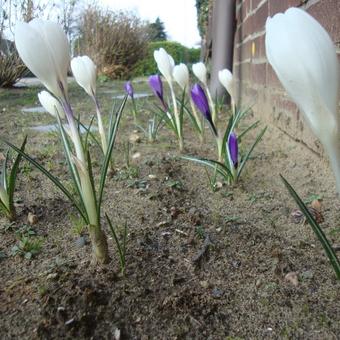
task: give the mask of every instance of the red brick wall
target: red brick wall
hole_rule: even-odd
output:
[[[300,113],[294,103],[289,99],[271,67],[267,61],[265,51],[265,24],[267,17],[279,12],[283,12],[290,7],[301,7],[317,19],[329,33],[336,45],[340,57],[340,0],[236,0],[236,29],[234,49],[234,58],[233,73],[237,83],[238,100],[241,105],[253,105],[255,114],[262,120],[271,122],[294,138],[301,141],[318,153],[322,151],[319,144],[312,135],[308,127],[304,124]]]

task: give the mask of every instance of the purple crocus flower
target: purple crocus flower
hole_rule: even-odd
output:
[[[237,168],[238,164],[238,142],[236,134],[233,132],[231,132],[228,139],[228,145],[230,157],[235,169]]]
[[[134,92],[134,91],[131,81],[127,81],[124,86],[124,88],[127,94],[132,98],[133,98]]]
[[[161,78],[158,74],[156,75],[151,75],[148,80],[149,85],[153,92],[160,100],[162,104],[164,109],[167,111],[168,109],[163,97],[163,86]]]
[[[196,83],[192,88],[191,91],[191,96],[193,101],[197,107],[208,121],[215,135],[217,136],[217,132],[216,128],[213,123],[209,106],[207,98],[205,93],[203,89],[200,85]]]

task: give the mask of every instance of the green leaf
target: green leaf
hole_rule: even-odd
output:
[[[105,214],[105,215],[109,225],[109,228],[116,244],[119,256],[120,262],[121,270],[123,273],[125,269],[126,259],[126,249],[127,229],[127,225],[125,224],[123,239],[122,243],[120,242],[112,224],[110,219],[106,213]]]
[[[305,216],[308,222],[312,228],[317,237],[321,243],[332,266],[336,274],[337,279],[340,280],[340,262],[336,254],[328,240],[326,236],[319,225],[311,214],[306,206],[293,188],[284,177],[280,174],[281,179],[288,190],[290,194],[298,205],[300,209]]]
[[[245,166],[245,165],[254,149],[259,142],[262,138],[267,129],[267,127],[265,127],[258,135],[255,141],[243,159],[240,165],[237,170],[237,178],[239,178]]]
[[[228,168],[223,164],[217,161],[201,158],[190,156],[181,156],[182,159],[192,161],[203,165],[208,166],[215,170],[226,180],[228,180],[231,176],[232,178],[232,174]]]
[[[58,187],[65,195],[74,206],[82,217],[86,220],[86,218],[81,208],[74,198],[71,194],[60,181],[47,170],[40,164],[23,151],[22,150],[11,143],[7,141],[0,137],[0,140],[6,144],[11,148],[18,153],[40,171]]]
[[[108,147],[101,169],[100,182],[98,192],[98,199],[97,204],[98,218],[100,218],[100,212],[102,201],[104,188],[106,180],[106,177],[112,153],[114,147],[115,141],[117,135],[119,123],[127,100],[127,96],[126,94],[117,113],[115,118],[111,132],[109,136]],[[113,122],[113,117],[112,120]]]
[[[19,164],[21,160],[22,156],[18,153],[11,170],[10,173],[8,183],[8,189],[9,205],[9,209],[12,213],[14,210],[14,204],[13,200],[17,175],[19,167]],[[23,153],[25,148],[27,140],[27,136],[26,135],[20,149]]]
[[[238,135],[238,142],[241,143],[242,138],[251,130],[257,127],[258,126],[260,121],[256,121],[256,122],[252,124],[249,126],[239,134]]]

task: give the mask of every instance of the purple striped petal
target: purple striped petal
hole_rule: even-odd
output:
[[[164,101],[163,94],[163,86],[161,78],[159,75],[153,75],[149,77],[148,81],[149,85],[153,92],[160,100],[165,110],[167,110],[167,106]]]
[[[132,98],[133,98],[134,92],[134,91],[131,81],[129,81],[125,83],[124,88],[127,94]]]
[[[203,89],[200,85],[196,83],[192,88],[191,91],[191,96],[193,101],[197,107],[201,112],[206,119],[207,119],[211,126],[216,136],[217,132],[216,128],[213,123],[209,106],[207,98],[205,93]]]
[[[232,161],[235,168],[237,168],[238,162],[238,142],[236,134],[233,132],[229,134],[228,145],[230,157]]]

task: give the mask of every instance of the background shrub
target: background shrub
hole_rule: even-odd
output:
[[[133,73],[134,76],[145,76],[157,73],[158,71],[156,63],[154,59],[153,54],[154,50],[163,47],[174,59],[176,64],[180,63],[191,64],[199,61],[200,55],[200,48],[188,48],[184,46],[177,42],[169,41],[157,41],[155,42],[149,42],[147,49],[146,56],[137,63],[134,68]]]
[[[97,65],[99,73],[114,79],[126,78],[130,76],[131,71],[137,62],[146,55],[149,36],[149,29],[140,19],[131,13],[121,12],[114,12],[93,7],[89,7],[84,11],[79,29],[79,36],[75,43],[75,54],[85,54],[90,56]]]
[[[0,87],[9,87],[15,84],[15,82],[27,73],[27,69],[21,60],[15,48],[13,43],[5,39],[2,39],[0,34]]]

